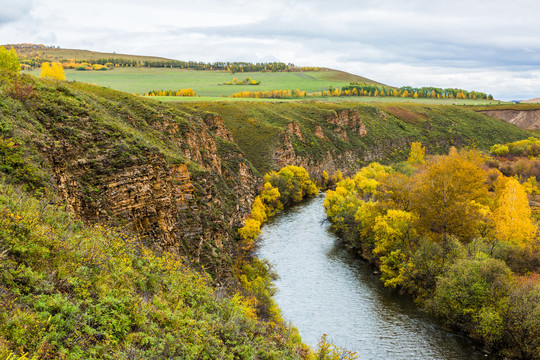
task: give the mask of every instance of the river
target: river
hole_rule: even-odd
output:
[[[470,341],[465,337],[447,332],[435,321],[426,315],[406,296],[385,288],[366,263],[358,259],[340,246],[335,234],[331,231],[322,207],[323,197],[318,197],[286,211],[263,226],[258,253],[259,257],[268,259],[280,278],[274,283],[279,290],[275,297],[285,319],[297,327],[304,342],[314,347],[323,334],[327,334],[328,340],[358,354],[360,359],[490,359],[487,355],[474,349]]]

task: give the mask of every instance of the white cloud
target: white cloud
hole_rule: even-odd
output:
[[[459,87],[489,92],[504,99],[540,96],[540,84],[538,70],[540,62],[540,24],[537,20],[540,4],[533,0],[517,0],[511,3],[501,0],[439,2],[430,0],[386,0],[338,0],[331,2],[319,0],[304,1],[266,0],[257,1],[237,0],[226,2],[211,0],[190,1],[164,0],[156,3],[140,0],[95,0],[89,3],[79,3],[62,0],[18,0],[3,4],[7,0],[0,0],[5,11],[0,14],[0,43],[33,42],[75,48],[145,54],[188,60],[209,61],[280,61],[337,68],[393,85],[429,85],[445,87]]]

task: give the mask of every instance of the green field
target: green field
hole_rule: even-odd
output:
[[[259,102],[272,102],[276,103],[285,102],[318,102],[341,103],[384,103],[421,104],[444,105],[469,106],[479,106],[477,107],[488,106],[505,105],[513,103],[494,100],[477,100],[467,99],[463,100],[447,99],[425,99],[419,98],[415,99],[411,98],[404,99],[400,97],[324,97],[304,98],[300,99],[296,98],[287,99],[241,98],[217,97],[200,96],[196,97],[155,96],[149,98],[167,102],[232,102],[242,101]]]
[[[65,70],[67,80],[74,80],[104,86],[131,93],[143,94],[151,90],[167,89],[174,90],[186,88],[192,88],[198,95],[208,97],[216,97],[227,96],[240,91],[261,91],[285,89],[299,89],[309,92],[327,90],[330,85],[339,88],[353,81],[374,82],[361,77],[335,70],[327,70],[307,72],[251,72],[233,74],[229,72],[219,71],[204,71],[177,69],[160,68],[130,67],[126,68],[117,68],[107,71],[87,71]],[[220,85],[227,82],[232,81],[235,77],[241,80],[247,77],[261,82],[261,85]],[[25,72],[39,76],[40,69]]]
[[[162,68],[126,67],[121,67],[107,71],[87,71],[65,70],[67,80],[85,82],[123,91],[134,94],[143,94],[152,90],[168,89],[173,90],[191,88],[197,93],[198,97],[152,97],[164,101],[182,102],[201,101],[257,101],[272,102],[295,101],[360,102],[389,102],[458,105],[487,105],[506,104],[499,101],[479,100],[434,99],[383,97],[336,97],[289,99],[282,99],[228,98],[231,94],[242,91],[292,90],[299,89],[309,92],[326,90],[331,86],[338,89],[354,81],[361,82],[373,82],[362,77],[331,69],[319,71],[303,72],[259,72],[233,73],[221,71],[204,71]],[[236,77],[240,81],[246,77],[262,82],[260,85],[221,85],[226,82],[231,81]],[[40,69],[23,72],[39,76]]]

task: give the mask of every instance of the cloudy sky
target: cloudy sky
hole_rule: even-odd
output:
[[[297,65],[323,66],[343,70],[391,85],[455,87],[486,92],[504,100],[540,97],[540,3],[536,0],[419,1],[407,0],[335,0],[331,1],[309,0],[232,0],[228,1],[206,0],[143,0],[94,0],[90,1],[64,0],[0,0],[0,44],[25,42],[109,52],[159,56],[183,60],[209,61],[291,62]]]

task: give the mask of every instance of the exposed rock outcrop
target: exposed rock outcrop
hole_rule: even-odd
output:
[[[170,164],[162,153],[148,150],[136,156],[130,156],[119,162],[114,152],[105,149],[97,156],[89,155],[80,147],[63,140],[50,139],[53,145],[46,150],[52,169],[57,181],[58,192],[66,201],[70,210],[83,220],[93,223],[115,221],[129,225],[157,248],[179,252],[213,269],[214,273],[219,276],[221,270],[230,270],[230,266],[219,266],[228,256],[217,255],[224,252],[232,256],[235,250],[233,238],[236,228],[242,225],[245,217],[250,211],[261,180],[255,176],[243,155],[231,142],[233,138],[217,115],[189,118],[190,128],[181,128],[173,121],[156,122],[152,125],[156,130],[166,132],[192,163]],[[220,153],[220,147],[224,147],[228,150]]]
[[[540,109],[534,110],[525,110],[503,109],[497,109],[493,110],[485,110],[479,111],[486,115],[500,119],[524,129],[533,130],[540,129]]]
[[[334,124],[339,126],[336,130],[339,134],[344,134],[343,140],[347,141],[345,128],[347,128],[361,136],[365,136],[367,132],[364,124],[361,119],[358,111],[354,109],[347,109],[336,112],[332,115],[327,118],[327,122]]]

